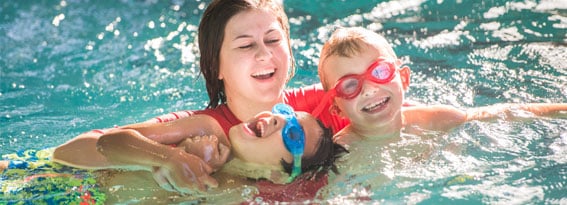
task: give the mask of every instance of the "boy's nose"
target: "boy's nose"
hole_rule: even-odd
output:
[[[376,83],[374,83],[370,81],[366,80],[363,84],[362,90],[361,91],[361,95],[364,97],[370,97],[377,93],[380,89],[380,86]]]
[[[282,127],[286,122],[286,120],[284,116],[280,114],[274,114],[272,117],[270,122],[274,124],[271,125],[273,125],[277,128]]]

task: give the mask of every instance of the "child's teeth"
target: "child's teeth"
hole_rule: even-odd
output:
[[[364,110],[369,111],[367,110],[371,110],[375,108],[384,104],[388,99],[389,98],[386,98],[384,99],[380,102],[375,103],[368,106],[364,107]]]
[[[262,121],[259,121],[261,122],[257,123],[256,129],[258,130],[258,134],[259,136],[257,137],[263,137],[265,132],[265,126],[266,122]]]

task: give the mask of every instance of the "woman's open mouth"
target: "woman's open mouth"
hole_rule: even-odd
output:
[[[270,78],[275,74],[275,69],[271,69],[273,70],[268,70],[255,73],[254,73],[250,76],[256,79],[262,80]]]

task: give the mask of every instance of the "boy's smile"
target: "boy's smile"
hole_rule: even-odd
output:
[[[363,80],[358,80],[362,84],[357,86],[360,91],[351,93],[357,93],[349,98],[335,97],[335,102],[339,109],[339,113],[349,118],[354,125],[361,126],[375,127],[389,124],[391,121],[400,117],[404,89],[401,82],[400,74],[394,67],[390,69],[381,69],[381,73],[373,73],[373,66],[376,67],[382,61],[389,61],[385,59],[395,59],[395,56],[384,55],[377,48],[369,46],[361,46],[360,52],[350,57],[338,56],[330,56],[326,59],[325,74],[328,81],[329,85],[333,85],[349,76],[354,76],[359,79],[363,79],[361,76],[385,76],[381,82],[379,78],[376,80],[368,80],[367,77]],[[393,72],[391,77],[387,71]],[[342,87],[348,88],[347,85]]]
[[[370,105],[363,107],[361,111],[371,113],[377,113],[385,109],[385,108],[387,104],[390,100],[392,98],[388,97],[386,97],[381,100],[374,102],[373,101]]]

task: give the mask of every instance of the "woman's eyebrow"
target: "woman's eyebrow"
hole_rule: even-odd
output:
[[[243,35],[239,35],[235,37],[232,41],[235,41],[239,39],[246,38],[250,38],[253,36],[246,34],[241,34]]]
[[[278,31],[276,29],[272,28],[273,29],[269,29],[269,30],[265,32],[265,34],[269,34],[275,31]]]
[[[233,41],[243,38],[252,38],[252,35],[246,34],[242,34],[237,36],[231,41]],[[265,32],[265,35],[267,35],[273,32],[275,32],[278,30],[274,28],[272,28]]]

